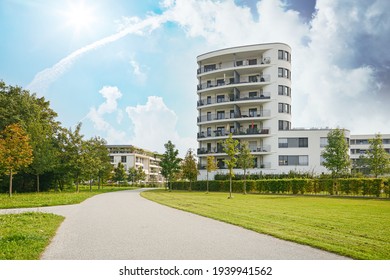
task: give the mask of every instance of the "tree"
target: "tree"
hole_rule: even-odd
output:
[[[226,154],[227,154],[228,158],[223,160],[227,166],[229,170],[229,174],[230,186],[229,190],[230,194],[229,193],[229,198],[232,198],[232,178],[234,177],[234,173],[233,170],[236,166],[237,162],[237,157],[236,157],[238,150],[239,141],[232,138],[232,134],[230,133],[228,138],[224,141],[223,145],[223,149]]]
[[[125,169],[123,164],[119,162],[116,168],[114,169],[114,173],[113,180],[120,184],[121,184],[121,182],[125,181],[127,177]]]
[[[367,152],[366,162],[370,171],[376,178],[380,175],[384,174],[390,170],[390,161],[389,156],[386,152],[384,148],[382,138],[380,134],[379,133],[375,135],[375,138],[371,139],[368,140],[370,146]]]
[[[340,175],[348,173],[351,165],[350,160],[348,153],[349,150],[347,140],[346,142],[345,136],[344,129],[337,128],[330,131],[327,136],[328,141],[328,145],[327,145],[322,153],[323,158],[325,160],[323,164],[326,168],[332,172],[332,177],[339,177]]]
[[[181,160],[177,157],[178,155],[178,151],[179,150],[175,149],[175,145],[170,141],[168,141],[164,146],[166,150],[164,154],[162,156],[160,163],[161,169],[161,173],[166,179],[168,183],[168,188],[171,192],[171,180],[172,180],[175,173],[179,172],[180,168],[180,164]]]
[[[23,129],[18,123],[9,125],[2,131],[0,139],[0,164],[8,173],[10,177],[9,192],[9,196],[12,197],[12,188],[13,174],[17,172],[20,169],[27,166],[32,163],[33,159],[33,152],[31,146],[29,142],[29,137]]]
[[[207,173],[206,174],[207,182],[206,184],[207,188],[206,193],[210,192],[209,191],[209,182],[208,177],[210,172],[217,170],[217,165],[214,157],[212,156],[207,156],[207,162],[206,169]]]
[[[237,162],[238,167],[242,168],[244,173],[244,194],[246,194],[246,173],[247,169],[253,168],[254,164],[254,158],[250,151],[250,150],[248,146],[248,142],[243,142],[239,151]]]
[[[184,178],[189,180],[190,182],[190,190],[192,190],[192,181],[196,181],[199,170],[198,172],[196,161],[191,149],[189,149],[182,163],[182,167],[181,165],[182,170],[182,174]]]
[[[138,182],[146,179],[146,174],[141,166],[140,166],[137,168],[133,167],[129,168],[128,173],[128,180],[134,183],[136,183],[134,182],[140,183]]]
[[[98,188],[99,190],[101,186],[101,182],[107,180],[111,175],[111,173],[113,169],[110,158],[108,150],[106,146],[107,142],[103,139],[99,137],[94,137],[92,140],[95,153],[95,155],[98,159],[99,160],[99,164],[100,165],[96,166],[97,170],[98,184]]]

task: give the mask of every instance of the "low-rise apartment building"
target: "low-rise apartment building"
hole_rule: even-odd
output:
[[[112,163],[114,167],[117,167],[118,163],[122,163],[127,173],[131,167],[137,168],[141,167],[144,172],[145,172],[146,176],[145,183],[159,183],[163,182],[163,178],[161,174],[161,168],[159,164],[161,157],[158,153],[151,152],[131,145],[106,145],[109,151],[109,155]]]

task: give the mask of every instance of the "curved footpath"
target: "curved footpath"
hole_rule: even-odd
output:
[[[119,260],[123,259],[150,260],[166,259],[191,260],[202,259],[206,260],[265,259],[279,259],[283,260],[292,259],[304,260],[309,259],[317,260],[324,259],[348,259],[335,254],[271,237],[235,226],[164,206],[143,198],[138,194],[143,190],[132,190],[108,193],[97,195],[77,205],[47,207],[24,209],[0,210],[0,214],[30,211],[38,211],[58,214],[66,217],[52,241],[43,254],[41,259],[90,260]]]

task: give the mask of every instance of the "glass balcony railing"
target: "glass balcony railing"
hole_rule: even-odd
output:
[[[255,96],[245,96],[237,98],[232,97],[228,98],[223,98],[219,97],[215,98],[210,98],[199,100],[197,101],[197,105],[198,107],[203,106],[215,104],[230,102],[258,100],[266,99],[270,99],[270,93],[268,92],[263,92],[265,93],[261,93]]]
[[[265,58],[257,59],[250,59],[242,60],[234,62],[235,61],[228,62],[220,66],[215,64],[213,65],[206,65],[202,67],[197,69],[197,74],[200,74],[214,71],[232,68],[239,67],[255,66],[260,65],[266,65],[271,63],[271,58],[269,57],[263,57]]]
[[[241,119],[246,118],[257,118],[270,117],[271,113],[270,114],[270,110],[263,110],[261,111],[244,111],[237,113],[233,113],[229,114],[225,113],[210,114],[201,116],[197,118],[197,123],[203,122],[219,120]]]
[[[198,85],[197,86],[197,90],[203,90],[205,89],[217,87],[231,85],[236,85],[252,83],[257,83],[270,82],[270,75],[258,75],[255,77],[249,77],[243,78],[238,81],[225,81],[213,82],[215,83],[208,82]]]
[[[231,132],[223,130],[216,130],[208,132],[202,131],[204,132],[197,133],[197,138],[200,139],[205,138],[222,137],[226,137],[231,133],[236,136],[255,135],[266,135],[270,134],[270,129],[268,128],[261,128],[263,129],[253,128],[250,127],[246,129],[235,130]]]

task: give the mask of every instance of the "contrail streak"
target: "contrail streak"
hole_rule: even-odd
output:
[[[124,37],[129,34],[133,34],[142,32],[144,30],[149,28],[149,32],[157,28],[166,21],[166,17],[164,15],[151,16],[143,20],[135,22],[132,25],[125,28],[117,33],[111,35],[92,43],[73,52],[55,64],[51,67],[45,69],[37,73],[34,78],[27,87],[30,91],[40,93],[42,94],[48,87],[51,83],[58,79],[63,73],[68,70],[76,59],[80,57],[84,54],[88,52],[96,49],[103,46],[116,41]]]

